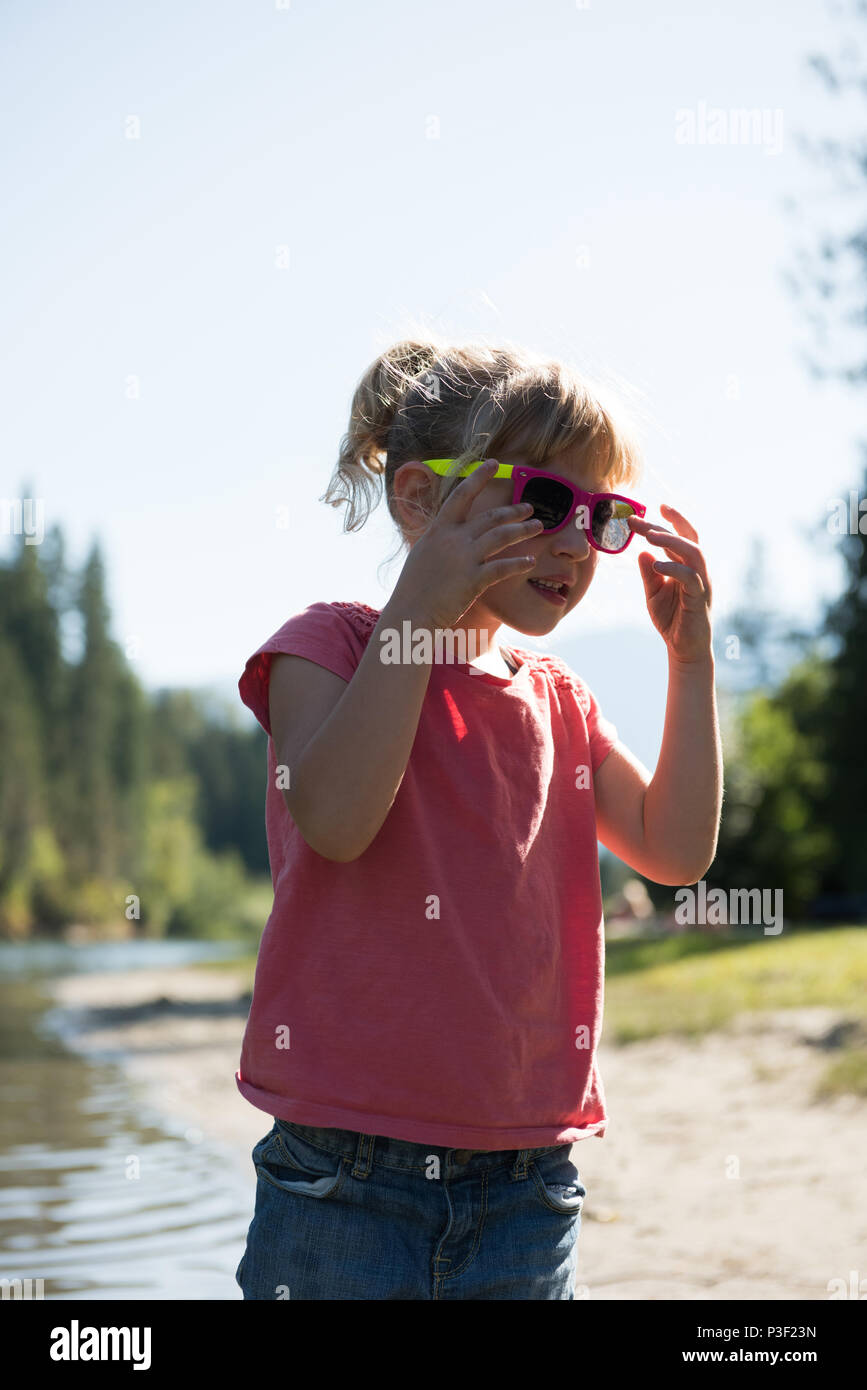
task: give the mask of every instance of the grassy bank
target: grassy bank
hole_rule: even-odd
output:
[[[692,1037],[725,1027],[735,1016],[747,1012],[820,1006],[841,1010],[847,1019],[832,1045],[834,1053],[820,1084],[820,1095],[848,1092],[867,1097],[867,928],[840,927],[816,930],[786,928],[778,937],[747,938],[744,933],[700,934],[649,941],[626,940],[612,942],[607,946],[605,1040],[623,1045],[664,1034]]]

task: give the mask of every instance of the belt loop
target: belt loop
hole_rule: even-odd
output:
[[[526,1179],[530,1150],[518,1150],[515,1163],[512,1170],[512,1177],[516,1180]]]
[[[367,1178],[371,1170],[375,1140],[375,1136],[359,1133],[354,1164],[351,1170],[352,1176],[363,1179]]]

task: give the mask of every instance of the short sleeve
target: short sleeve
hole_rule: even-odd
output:
[[[585,682],[578,680],[579,700],[584,712],[590,747],[592,772],[595,774],[607,756],[618,741],[618,733],[615,725],[603,715],[595,696]]]
[[[322,666],[349,682],[357,667],[366,645],[363,635],[365,625],[352,620],[354,605],[316,602],[291,618],[249,657],[238,685],[241,701],[250,708],[265,731],[271,735],[268,695],[271,663],[274,654],[283,653],[301,656]]]

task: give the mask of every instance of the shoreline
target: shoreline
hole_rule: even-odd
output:
[[[813,1008],[740,1015],[729,1027],[693,1040],[668,1035],[623,1046],[601,1045],[598,1056],[609,1119],[606,1137],[576,1142],[571,1153],[587,1192],[581,1227],[576,1297],[629,1300],[828,1299],[828,1283],[865,1266],[867,1208],[862,1159],[867,1101],[847,1095],[816,1103],[808,1098],[827,1060],[818,1042],[842,1015],[837,1009]],[[145,1103],[222,1144],[255,1190],[252,1147],[271,1128],[271,1118],[240,1095],[234,1077],[250,1002],[248,972],[190,967],[62,976],[46,982],[63,1042],[82,1056],[118,1063]]]
[[[233,1073],[240,1061],[241,1042],[251,999],[247,971],[228,969],[214,971],[172,966],[147,968],[133,971],[67,975],[45,981],[54,1002],[54,1025],[66,1046],[83,1057],[118,1064],[146,1104],[175,1120],[187,1123],[226,1147],[237,1167],[254,1181],[250,1150],[271,1127],[271,1118],[248,1103],[237,1089]]]

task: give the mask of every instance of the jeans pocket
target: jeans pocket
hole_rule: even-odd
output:
[[[271,1185],[285,1192],[321,1199],[334,1197],[344,1182],[345,1168],[341,1154],[319,1148],[305,1139],[284,1121],[275,1120],[274,1127],[256,1146],[253,1152],[253,1161],[258,1175]]]
[[[565,1145],[560,1148],[539,1156],[529,1162],[529,1170],[534,1183],[536,1196],[547,1208],[567,1217],[574,1217],[580,1215],[586,1195],[586,1189],[581,1182],[579,1171],[569,1156],[571,1145]]]

